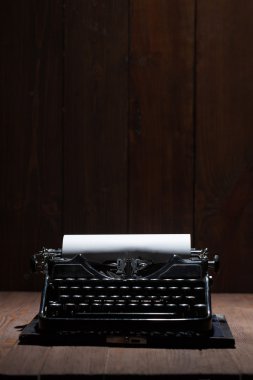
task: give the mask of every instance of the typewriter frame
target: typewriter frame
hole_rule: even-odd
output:
[[[44,287],[42,293],[39,315],[39,331],[86,331],[90,330],[101,331],[120,330],[126,333],[131,329],[152,331],[191,332],[210,335],[212,330],[211,287],[212,278],[208,273],[208,267],[216,269],[218,265],[218,259],[217,255],[213,261],[208,261],[207,250],[198,250],[192,249],[192,257],[187,259],[174,255],[158,270],[154,271],[154,273],[143,278],[144,282],[146,280],[153,282],[158,281],[164,281],[172,279],[189,279],[194,278],[203,281],[205,289],[205,301],[207,305],[207,314],[205,317],[177,318],[166,318],[166,313],[156,313],[155,317],[149,314],[137,313],[133,316],[133,313],[114,313],[109,315],[89,313],[80,317],[49,317],[46,310],[49,287],[49,283],[59,276],[64,278],[71,277],[87,277],[91,280],[95,277],[101,281],[112,282],[118,281],[117,279],[109,277],[99,272],[86,260],[84,255],[78,255],[71,259],[61,259],[60,250],[50,250],[49,254],[44,261],[44,265],[43,270],[46,274]],[[141,277],[135,278],[121,278],[120,281],[126,282],[135,280],[142,281]]]

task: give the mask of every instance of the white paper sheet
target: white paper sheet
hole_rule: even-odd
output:
[[[155,262],[164,261],[165,255],[172,254],[187,256],[189,256],[191,251],[191,238],[190,234],[121,234],[119,235],[64,235],[62,249],[62,253],[64,257],[70,257],[79,254],[84,254],[88,259],[96,261],[111,260],[124,257],[134,257],[149,258]]]

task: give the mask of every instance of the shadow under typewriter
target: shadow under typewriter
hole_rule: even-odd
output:
[[[210,283],[211,279],[207,267],[216,263],[208,261],[207,252],[193,250],[190,258],[182,258],[173,254],[165,264],[154,264],[147,261],[133,258],[119,259],[99,264],[90,262],[81,254],[69,259],[62,259],[58,253],[48,259],[44,290],[42,294],[40,311],[38,315],[23,331],[20,336],[20,344],[73,345],[107,345],[205,348],[203,347],[234,347],[234,341],[225,317],[220,315],[212,315],[211,308]]]

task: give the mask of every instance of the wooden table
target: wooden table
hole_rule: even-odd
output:
[[[54,378],[55,375],[58,379],[63,375],[80,375],[104,378],[116,378],[120,375],[140,375],[152,378],[166,378],[170,376],[178,376],[187,375],[187,379],[199,379],[206,380],[217,376],[219,378],[225,376],[240,379],[249,375],[253,377],[253,294],[213,294],[213,313],[225,314],[236,341],[236,349],[205,349],[201,350],[183,349],[126,348],[98,347],[72,347],[64,346],[58,347],[24,346],[18,345],[19,326],[27,324],[38,311],[40,297],[39,293],[17,292],[1,292],[0,297],[0,379],[6,375],[31,377],[39,379]]]

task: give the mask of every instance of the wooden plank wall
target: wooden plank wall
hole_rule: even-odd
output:
[[[192,206],[193,188],[193,155],[192,151],[193,143],[193,74],[194,38],[194,1],[140,0],[131,0],[130,5],[130,37],[129,118],[129,231],[133,233],[186,233],[193,230]]]
[[[64,208],[63,216],[65,233],[123,233],[127,231],[127,143],[128,103],[128,0],[102,0],[98,1],[82,0],[66,0],[65,5],[65,31],[64,90],[64,167],[63,180],[64,198],[63,202]]]
[[[1,1],[0,10],[1,39],[0,82],[0,152],[1,156],[0,167],[1,188],[0,192],[1,224],[0,240],[1,248],[1,266],[0,289],[33,289],[39,282],[37,278],[29,275],[29,258],[34,250],[38,250],[44,244],[60,244],[60,238],[62,231],[62,136],[61,136],[63,75],[62,68],[62,9],[60,1],[42,0],[36,1],[26,0]]]
[[[210,248],[219,250],[222,254],[222,264],[217,280],[217,289],[225,291],[253,291],[252,269],[253,265],[252,243],[253,227],[253,117],[252,109],[253,93],[253,47],[252,43],[253,27],[253,2],[249,0],[243,2],[242,8],[237,0],[216,0],[212,1],[199,1],[197,5],[197,42],[196,105],[197,109],[196,132],[196,233],[197,241],[200,246],[207,243]]]
[[[0,282],[0,289],[38,289],[42,286],[38,278],[29,275],[29,257],[42,246],[60,247],[63,233],[192,233],[193,245],[221,253],[222,263],[214,288],[219,291],[253,291],[251,240],[253,220],[253,136],[251,104],[253,97],[253,55],[251,39],[253,28],[253,5],[251,0],[245,0],[242,8],[237,0],[22,0],[2,1],[0,8],[1,48],[0,73],[0,153],[1,256],[2,260]]]

